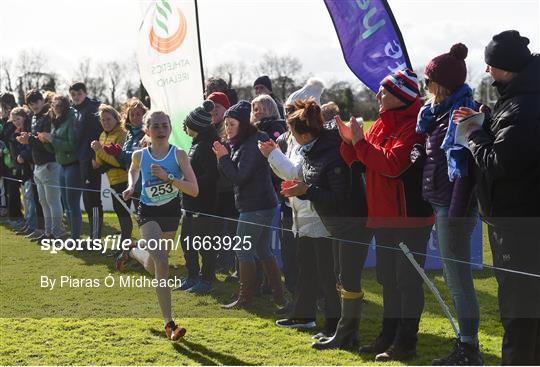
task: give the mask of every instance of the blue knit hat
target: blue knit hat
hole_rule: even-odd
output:
[[[248,101],[242,100],[236,104],[230,107],[224,114],[224,118],[229,117],[233,118],[237,120],[242,124],[250,124],[251,105]]]

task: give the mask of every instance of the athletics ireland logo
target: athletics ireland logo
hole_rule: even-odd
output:
[[[158,0],[155,5],[154,17],[152,27],[149,34],[150,45],[159,52],[165,54],[173,52],[181,45],[185,38],[187,28],[185,16],[176,6],[172,7],[170,0]]]

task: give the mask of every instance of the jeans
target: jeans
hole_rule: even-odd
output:
[[[455,218],[448,218],[449,206],[433,205],[436,218],[436,227],[440,253],[443,258],[442,262],[444,277],[451,293],[457,316],[460,332],[460,340],[465,343],[477,344],[480,313],[473,281],[472,269],[470,265],[443,259],[453,259],[470,262],[471,258],[471,236],[478,219],[476,207],[470,209],[467,217]]]
[[[61,200],[60,178],[61,174],[61,166],[55,162],[50,162],[42,165],[36,165],[34,169],[34,179],[37,186],[39,201],[43,209],[44,225],[45,233],[48,235],[52,235],[55,237],[59,237],[63,235],[62,220],[63,212]]]
[[[25,223],[27,227],[33,230],[36,229],[37,222],[36,213],[36,208],[34,204],[33,189],[32,187],[33,185],[31,178],[23,183],[24,193],[24,207],[25,211],[24,215],[25,219]]]
[[[255,259],[264,260],[273,257],[270,246],[272,242],[272,234],[275,230],[270,228],[272,224],[274,215],[278,209],[277,205],[275,208],[240,213],[239,218],[236,235],[240,237],[242,241],[247,240],[251,243],[250,247],[247,242],[240,242],[240,249],[235,250],[238,257],[239,261],[254,261]]]
[[[61,167],[60,185],[64,188],[61,189],[62,199],[66,205],[67,209],[69,222],[71,229],[71,239],[80,239],[82,220],[82,215],[80,206],[81,194],[81,181],[80,168],[78,163],[62,166]]]

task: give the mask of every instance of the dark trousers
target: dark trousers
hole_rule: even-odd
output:
[[[22,207],[21,196],[20,187],[21,189],[21,183],[10,179],[5,179],[4,183],[6,187],[7,198],[8,210],[8,216],[10,220],[16,220],[23,219]],[[12,176],[5,176],[11,178],[17,178]]]
[[[501,321],[504,329],[504,333],[502,345],[502,365],[540,365],[540,279],[535,277],[501,271],[495,271],[496,278],[498,283],[498,297]],[[536,274],[540,274],[540,224],[537,219],[535,223],[521,223],[517,221],[500,226],[488,225],[488,231],[494,266],[509,269]]]
[[[282,226],[280,242],[281,246],[281,256],[283,264],[283,269],[282,269],[284,276],[286,289],[292,294],[295,292],[297,285],[298,271],[297,248],[297,242],[291,230],[292,228],[292,210],[285,203],[281,203],[282,221]]]
[[[216,215],[226,218],[238,219],[239,214],[235,207],[234,194],[231,190],[226,192],[219,192],[217,202]],[[235,252],[231,250],[220,249],[215,256],[217,256],[216,263],[218,267],[230,270],[234,269],[236,260]],[[216,230],[222,236],[227,236],[234,237],[236,233],[237,221],[233,220],[223,219],[220,223],[216,223]]]
[[[201,247],[200,250],[194,248],[194,243],[193,238],[198,235],[201,244],[205,236],[213,237],[214,235],[223,236],[215,232],[213,228],[214,227],[213,220],[207,217],[201,216],[194,217],[192,213],[184,213],[181,232],[181,241],[187,270],[189,278],[199,278],[211,282],[215,280],[216,254],[216,250],[211,247],[207,249]],[[202,259],[202,266],[199,265],[199,254]],[[210,244],[214,246],[215,242],[211,239]],[[189,236],[189,242],[183,240]]]
[[[338,283],[347,291],[352,292],[361,292],[361,276],[367,256],[370,242],[372,238],[372,231],[365,228],[359,228],[344,236],[335,236],[338,238],[346,238],[346,240],[333,240],[334,269]]]
[[[121,231],[121,236],[122,240],[131,238],[133,228],[133,224],[132,219],[130,214],[119,201],[116,197],[111,197],[113,208],[117,216],[119,223]],[[109,186],[117,193],[123,201],[122,192],[127,189],[128,184],[129,183],[125,182]],[[131,206],[131,200],[127,200],[129,201],[124,201],[128,208]]]
[[[101,234],[103,223],[103,208],[101,200],[101,173],[91,167],[91,162],[81,161],[80,164],[81,179],[82,189],[94,190],[92,191],[82,191],[83,204],[88,216],[89,224],[89,233],[91,238],[101,238]]]
[[[424,308],[424,299],[423,280],[411,263],[398,246],[401,241],[413,252],[425,255],[432,226],[419,228],[402,228],[396,229],[384,228],[375,230],[376,245],[394,248],[395,250],[380,247],[376,247],[376,268],[377,280],[383,287],[383,328],[381,333],[384,338],[409,348],[416,346],[418,329],[421,315]],[[425,263],[425,256],[419,255],[412,255],[422,268]]]
[[[43,210],[39,200],[37,186],[32,178],[32,185],[33,197],[34,205],[36,212],[36,229],[43,230],[44,230],[44,221]]]
[[[340,316],[340,301],[336,287],[336,279],[334,271],[332,240],[323,238],[298,237],[297,242],[298,280],[295,294],[294,305],[291,318],[314,320],[316,317],[316,303],[318,296],[319,289],[321,289],[325,302],[325,314],[326,324],[325,328],[331,330],[335,329]]]

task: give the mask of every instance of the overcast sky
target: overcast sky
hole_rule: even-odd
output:
[[[298,58],[303,65],[302,75],[316,75],[329,82],[337,80],[356,80],[345,64],[331,20],[322,0],[198,0],[203,60],[208,71],[220,63],[242,60],[248,65],[270,50],[282,55],[289,54]],[[127,60],[134,54],[144,2],[133,0],[1,0],[0,5],[0,57],[15,57],[21,49],[42,50],[48,57],[48,69],[65,76],[70,76],[81,58],[90,57],[96,61]],[[402,32],[414,68],[422,67],[433,57],[448,51],[452,43],[463,42],[469,47],[468,66],[472,78],[476,79],[484,72],[483,50],[492,35],[507,29],[516,29],[531,40],[530,49],[539,53],[540,37],[540,0],[388,0]]]

